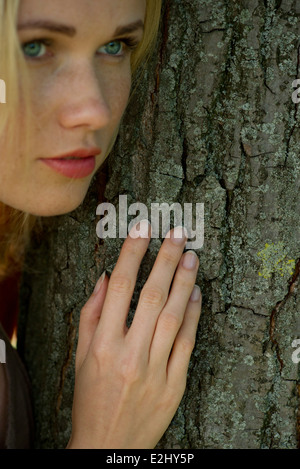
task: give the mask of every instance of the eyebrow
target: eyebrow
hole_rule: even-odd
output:
[[[77,33],[76,28],[66,25],[50,21],[40,20],[32,20],[18,25],[18,31],[29,29],[44,29],[66,35],[70,37],[74,37]],[[129,34],[130,33],[135,32],[140,29],[144,31],[144,24],[142,20],[138,20],[134,22],[123,26],[117,27],[113,35],[113,37],[121,36],[125,34]]]

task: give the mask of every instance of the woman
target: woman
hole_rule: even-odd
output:
[[[7,85],[7,104],[0,107],[0,200],[2,204],[2,279],[19,266],[22,255],[20,239],[25,246],[35,216],[50,216],[68,213],[80,205],[86,194],[91,180],[107,156],[113,144],[130,95],[132,74],[148,55],[154,42],[159,20],[160,0],[53,0],[47,3],[36,0],[0,0],[0,72]],[[103,273],[81,313],[76,361],[72,430],[68,448],[153,448],[168,426],[180,402],[184,391],[188,364],[193,347],[201,306],[200,288],[194,285],[199,262],[194,252],[183,253],[186,240],[185,230],[177,226],[164,241],[150,275],[142,291],[132,325],[128,331],[125,323],[140,264],[149,244],[151,228],[146,220],[133,228],[123,245],[119,258],[110,279]],[[27,383],[19,364],[11,371],[12,357],[0,369],[1,421],[2,443],[8,442],[5,432],[12,431],[10,420],[11,405],[14,389],[9,384],[14,372],[22,382],[23,405],[20,413],[25,412],[30,428],[30,414],[26,394]]]

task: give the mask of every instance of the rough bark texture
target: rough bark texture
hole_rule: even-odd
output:
[[[201,262],[197,281],[203,292],[203,311],[190,368],[186,393],[176,415],[157,448],[300,448],[300,382],[299,365],[292,360],[292,340],[300,338],[299,247],[300,180],[299,145],[299,109],[292,99],[292,81],[300,77],[300,2],[296,0],[243,0],[239,1],[211,0],[166,0],[164,6],[163,19],[157,52],[129,107],[114,151],[100,175],[95,180],[84,203],[76,212],[47,222],[44,235],[36,240],[27,258],[32,270],[24,276],[20,324],[19,345],[32,378],[37,426],[36,447],[64,447],[69,436],[77,329],[80,312],[102,270],[113,271],[123,239],[99,240],[96,235],[96,207],[103,199],[102,192],[106,176],[105,199],[117,206],[119,194],[127,194],[129,204],[140,200],[149,207],[152,202],[205,203],[205,239],[203,248],[197,251]],[[162,240],[152,239],[141,269],[132,305],[134,312],[140,290],[150,271]]]

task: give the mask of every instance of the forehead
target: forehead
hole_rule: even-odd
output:
[[[132,22],[140,19],[144,20],[146,9],[146,0],[53,0],[49,1],[33,0],[20,0],[20,6],[18,23],[23,22],[45,19],[72,25],[78,30],[82,29],[89,30],[97,29],[99,33],[103,30],[107,29],[111,25],[116,26]]]

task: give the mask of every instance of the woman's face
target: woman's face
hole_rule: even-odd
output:
[[[18,34],[29,69],[31,84],[31,100],[34,117],[33,131],[30,140],[30,157],[25,159],[20,141],[19,152],[12,155],[1,151],[0,166],[0,200],[10,206],[35,215],[50,216],[70,212],[80,205],[86,194],[91,180],[103,162],[109,145],[127,104],[131,85],[131,69],[130,64],[131,48],[141,41],[143,34],[143,25],[146,9],[146,0],[53,0],[49,1],[33,0],[21,0],[18,23]],[[22,121],[22,110],[20,106],[20,118]],[[1,149],[6,148],[3,142]]]

